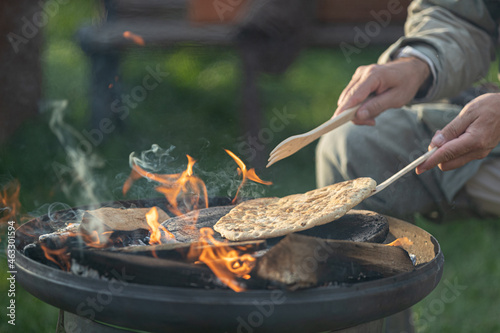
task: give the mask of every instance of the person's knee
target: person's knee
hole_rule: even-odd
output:
[[[365,142],[369,139],[369,135],[362,129],[364,127],[347,124],[340,128],[326,134],[321,138],[316,149],[316,162],[317,180],[318,186],[325,186],[334,183],[358,177],[357,166],[366,164],[366,155],[362,152],[366,146]]]
[[[500,217],[500,158],[493,158],[483,162],[475,175],[466,183],[465,188],[466,192],[470,198],[478,212],[487,216],[496,216]]]

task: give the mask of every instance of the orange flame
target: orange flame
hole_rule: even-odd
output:
[[[390,246],[400,246],[404,247],[405,246],[409,246],[413,245],[413,242],[407,237],[401,237],[403,238],[399,238],[392,242],[388,244],[385,245]]]
[[[51,261],[58,265],[61,269],[65,271],[69,271],[71,266],[70,263],[70,255],[67,251],[67,247],[66,247],[59,249],[50,249],[44,245],[42,244],[41,243],[41,247],[44,252],[46,258]]]
[[[155,188],[157,191],[164,194],[171,207],[169,209],[176,215],[182,215],[192,210],[200,209],[201,207],[208,208],[208,196],[206,187],[203,181],[199,178],[193,175],[193,165],[197,162],[191,156],[187,155],[188,161],[188,166],[184,172],[176,174],[156,174],[148,172],[135,163],[132,166],[132,171],[129,177],[125,182],[123,188],[124,196],[128,191],[134,181],[142,177],[148,178],[161,184]],[[182,200],[187,209],[180,210],[178,203]]]
[[[114,231],[106,231],[100,234],[95,229],[90,234],[72,231],[67,231],[59,234],[62,243],[65,244],[69,237],[80,237],[86,246],[96,248],[105,248],[111,246],[110,235]],[[48,248],[45,244],[41,243],[40,245],[46,258],[59,266],[62,270],[69,271],[71,267],[71,261],[70,254],[67,246],[61,248],[55,249]],[[66,228],[70,228],[73,224],[71,223],[66,226]]]
[[[145,44],[144,39],[140,36],[129,31],[125,31],[123,34],[123,37],[130,40],[136,44],[141,46],[145,46]]]
[[[246,181],[248,179],[253,181],[259,183],[266,185],[272,185],[272,182],[268,181],[264,181],[257,176],[254,168],[247,170],[246,166],[242,161],[242,160],[229,150],[225,149],[226,153],[230,155],[238,165],[239,166],[238,171],[239,175],[241,172],[242,176],[242,181],[238,188],[235,196],[233,200],[232,201],[233,204],[236,203],[240,189],[242,188]]]
[[[99,248],[104,248],[108,246],[109,246],[108,242],[110,234],[113,232],[109,231],[103,232],[100,236],[97,230],[93,230],[91,234],[73,233],[72,236],[78,236],[82,237],[83,240],[86,245],[90,247]]]
[[[175,236],[159,223],[158,220],[159,215],[158,214],[157,207],[153,207],[146,215],[146,219],[148,224],[150,228],[150,239],[149,244],[159,244],[167,242],[173,240],[175,240]]]
[[[0,224],[5,223],[9,221],[17,221],[17,215],[19,211],[21,205],[19,199],[20,189],[20,185],[18,180],[14,179],[8,183],[1,189],[0,194]]]
[[[255,267],[256,259],[249,254],[245,254],[241,255],[237,250],[229,247],[226,242],[222,242],[218,241],[213,238],[214,231],[210,228],[202,228],[200,231],[200,237],[198,242],[191,247],[188,257],[192,260],[197,258],[208,266],[219,279],[230,288],[237,292],[245,291],[245,288],[239,284],[235,279],[236,276],[249,280],[251,270]]]

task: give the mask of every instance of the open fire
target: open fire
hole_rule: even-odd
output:
[[[158,207],[153,207],[146,215],[146,220],[148,225],[150,229],[150,239],[149,244],[158,244],[167,243],[175,240],[175,236],[159,223],[158,218],[159,220]]]
[[[192,211],[197,211],[201,208],[208,208],[208,197],[205,182],[193,174],[193,166],[197,161],[187,154],[188,164],[186,170],[177,174],[155,174],[142,169],[132,157],[132,172],[123,187],[124,195],[128,192],[134,182],[142,177],[158,182],[157,191],[163,194],[170,205],[170,211],[176,215],[181,216]],[[234,277],[236,276],[248,279],[249,275],[255,264],[255,258],[248,254],[240,254],[236,249],[227,247],[227,242],[216,241],[213,237],[213,230],[209,228],[201,228],[199,242],[194,242],[188,255],[188,259],[192,261],[198,260],[207,265],[222,282],[235,291],[239,292],[245,289],[235,281]],[[150,244],[160,244],[175,241],[175,236],[158,222],[157,208],[155,206],[145,215],[150,229]],[[238,166],[238,173],[243,177],[232,202],[236,202],[241,189],[247,180],[249,180],[269,186],[273,183],[260,179],[253,168],[248,170],[242,160],[229,150],[225,150],[235,161]],[[179,202],[183,203],[184,210],[179,209]],[[197,218],[195,214],[192,223],[196,223]],[[193,225],[187,225],[186,228],[193,228]]]
[[[228,242],[216,240],[213,236],[214,231],[210,228],[202,228],[196,231],[194,227],[197,221],[199,209],[208,208],[209,201],[206,186],[202,179],[193,174],[193,166],[197,161],[187,154],[188,163],[186,169],[182,172],[174,174],[161,174],[150,172],[142,168],[132,154],[131,159],[131,172],[123,186],[123,195],[127,194],[134,182],[141,178],[145,178],[159,184],[154,189],[163,195],[168,203],[167,208],[173,214],[187,220],[182,229],[194,230],[199,234],[198,239],[191,242],[191,246],[185,257],[188,262],[202,263],[210,268],[215,275],[227,286],[237,292],[244,291],[245,287],[236,281],[238,279],[250,279],[250,273],[254,267],[256,259],[244,251],[245,247],[236,248],[228,246]],[[93,217],[85,229],[75,227],[71,223],[55,235],[58,244],[66,244],[78,240],[81,246],[88,248],[102,249],[120,246],[121,236],[116,236],[116,230],[95,230],[103,227],[96,228]],[[148,231],[145,244],[149,244],[152,256],[157,257],[155,245],[178,243],[174,235],[160,222],[158,207],[152,207],[144,215]],[[71,271],[71,250],[67,244],[60,248],[51,243],[46,241],[50,237],[45,237],[40,245],[46,259],[55,264],[61,269],[67,271]],[[247,169],[245,164],[231,151],[225,150],[234,159],[238,166],[237,170],[242,179],[232,202],[236,202],[241,189],[248,180],[267,185],[273,184],[259,178],[256,174],[254,169]],[[136,240],[137,245],[141,244],[142,240]]]
[[[88,207],[62,210],[33,219],[20,227],[16,233],[16,265],[20,284],[35,296],[52,305],[86,319],[87,315],[82,312],[82,299],[91,299],[108,292],[110,286],[120,291],[111,293],[101,311],[96,311],[90,319],[129,328],[150,331],[180,330],[194,332],[201,330],[214,332],[239,330],[243,320],[250,320],[257,309],[272,303],[273,315],[262,320],[265,331],[292,331],[340,329],[396,313],[418,302],[437,285],[442,272],[443,258],[436,240],[426,232],[410,224],[371,212],[353,211],[333,223],[311,229],[306,233],[293,233],[284,238],[239,242],[226,242],[210,227],[231,209],[231,198],[208,198],[209,208],[177,216],[167,209],[172,206],[164,199],[129,200]],[[94,220],[100,221],[103,230],[99,233],[89,228]],[[415,254],[415,263],[408,257],[408,252]],[[181,200],[177,209],[185,211]]]
[[[0,192],[0,225],[9,221],[17,221],[17,216],[19,209],[21,205],[19,200],[20,186],[19,182],[16,180],[12,180],[3,187]]]
[[[221,281],[236,292],[240,292],[246,289],[236,282],[235,276],[245,279],[250,279],[250,273],[255,266],[256,260],[253,256],[247,253],[241,254],[237,249],[229,247],[227,242],[222,242],[215,240],[213,236],[214,232],[211,228],[202,228],[200,231],[200,238],[196,245],[192,246],[188,254],[188,259],[193,260],[196,258],[207,265]]]
[[[67,223],[61,228],[39,237],[39,247],[46,261],[65,271],[72,271],[72,265],[80,260],[74,256],[82,255],[94,258],[96,262],[126,262],[131,260],[129,255],[139,255],[158,260],[157,262],[135,263],[139,280],[150,281],[150,276],[159,275],[158,279],[170,275],[169,281],[177,275],[176,268],[180,263],[184,272],[190,272],[188,277],[181,272],[177,280],[187,279],[181,285],[191,286],[193,277],[197,286],[221,284],[237,292],[246,291],[249,287],[256,288],[271,284],[299,288],[338,283],[363,281],[388,276],[413,269],[414,264],[406,251],[400,248],[410,248],[413,244],[407,237],[399,238],[385,246],[377,244],[365,245],[361,243],[339,243],[334,239],[350,239],[344,236],[321,241],[320,238],[299,235],[266,241],[230,242],[216,235],[212,227],[217,220],[229,212],[232,206],[209,207],[209,199],[206,186],[202,179],[195,175],[193,170],[196,160],[187,154],[188,165],[184,171],[172,174],[162,174],[149,171],[140,160],[131,154],[131,173],[122,186],[125,196],[137,180],[144,178],[157,183],[155,190],[164,196],[166,204],[162,209],[157,206],[125,209],[105,207],[94,210],[85,210],[77,223]],[[242,178],[231,204],[235,204],[245,183],[251,181],[267,185],[273,184],[257,176],[254,169],[249,169],[232,151],[226,150],[236,163],[238,173]],[[317,269],[306,273],[302,267],[307,260],[303,255],[316,256],[318,244],[324,249],[342,248],[341,252],[331,250],[314,264]],[[378,242],[384,241],[387,230],[377,221]],[[86,262],[101,274],[106,274],[106,268]],[[316,227],[318,234],[324,236],[329,234],[328,228]],[[205,270],[209,270],[218,283],[214,283]],[[339,223],[335,223],[334,233],[341,229]],[[156,270],[155,266],[162,267],[166,275]],[[379,258],[391,258],[388,264]],[[347,222],[348,227],[355,228],[353,222]],[[340,270],[343,276],[331,269]],[[27,253],[35,251],[28,248]],[[170,213],[171,219],[164,209]]]
[[[204,207],[208,208],[208,199],[207,190],[204,182],[199,178],[193,175],[193,165],[197,162],[191,156],[187,155],[188,163],[186,170],[181,173],[175,174],[159,174],[151,173],[145,170],[137,164],[136,160],[133,157],[131,163],[132,169],[131,174],[124,184],[123,189],[123,194],[126,195],[131,187],[133,182],[141,178],[145,178],[159,183],[155,190],[163,194],[171,206],[170,211],[176,215],[182,215],[194,210]],[[183,202],[185,206],[184,210],[179,210],[179,202]]]

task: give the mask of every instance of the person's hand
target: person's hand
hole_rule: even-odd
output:
[[[432,140],[429,148],[438,147],[435,153],[425,162],[416,168],[416,173],[420,174],[438,165],[441,170],[445,171],[458,168],[473,160],[485,158],[495,146],[499,145],[500,139],[500,93],[489,93],[481,96],[473,100],[463,108],[459,115],[440,131],[437,131]]]
[[[355,106],[367,99],[370,95],[374,95],[359,108],[353,121],[357,125],[374,125],[376,116],[387,109],[392,108],[400,107],[410,102],[415,96],[424,83],[430,77],[430,70],[428,64],[418,58],[412,57],[398,59],[382,65],[376,65],[362,66],[358,68],[347,86],[342,92],[338,101],[338,107],[334,114],[336,116],[345,110]]]

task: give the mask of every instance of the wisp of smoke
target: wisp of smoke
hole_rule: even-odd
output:
[[[105,162],[91,150],[93,149],[82,150],[80,146],[82,142],[89,143],[84,136],[74,128],[64,121],[64,115],[67,108],[67,100],[51,102],[47,107],[52,113],[49,124],[51,130],[58,139],[66,154],[66,160],[68,164],[66,169],[70,176],[61,179],[61,188],[64,194],[69,198],[83,204],[97,204],[102,201],[98,195],[96,177],[92,170],[96,168],[102,168]]]

